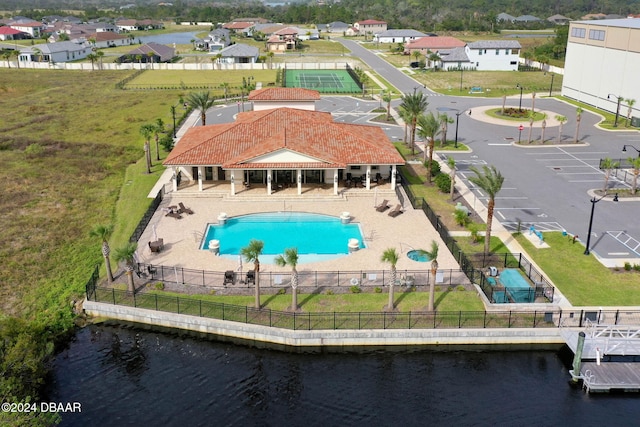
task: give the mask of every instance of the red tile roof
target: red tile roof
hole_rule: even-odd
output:
[[[0,35],[9,35],[24,34],[23,32],[12,28],[7,26],[0,26]]]
[[[302,110],[290,108],[279,108],[269,110],[240,113],[235,123],[203,126],[190,128],[163,163],[166,166],[195,165],[220,165],[226,169],[252,169],[279,168],[283,169],[302,168],[308,169],[343,168],[349,165],[379,165],[404,164],[404,161],[381,128],[376,126],[339,123],[334,122],[330,113]],[[276,153],[279,151],[288,151],[317,160],[309,163],[298,161],[282,163],[262,163],[256,160],[264,156]]]
[[[248,98],[249,101],[312,101],[319,100],[320,98],[319,92],[314,90],[301,88],[286,88],[275,87],[271,88],[264,88],[251,91]]]
[[[386,22],[384,21],[375,20],[371,19],[367,19],[369,20],[360,21],[356,22],[360,25],[377,25],[386,24]]]
[[[411,42],[405,44],[405,49],[409,50],[414,49],[428,49],[432,50],[449,49],[457,47],[464,47],[466,43],[456,38],[447,36],[439,36],[437,37],[422,37]]]
[[[223,25],[223,28],[236,30],[240,30],[248,28],[254,26],[254,24],[250,22],[234,22]]]

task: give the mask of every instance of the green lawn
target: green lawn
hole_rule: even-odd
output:
[[[270,83],[275,83],[277,70],[225,70],[195,71],[173,70],[160,71],[158,70],[149,70],[142,73],[133,80],[129,82],[131,86],[140,85],[156,86],[171,85],[179,85],[183,84],[191,86],[201,85],[205,86],[209,85],[218,87],[224,83],[228,83],[230,87],[235,88],[242,86],[243,80],[252,77],[255,83],[261,82],[264,88]]]
[[[337,294],[333,295],[321,294],[298,294],[298,304],[304,312],[380,312],[388,301],[388,288],[384,287],[382,293]],[[483,311],[484,307],[476,292],[455,289],[447,291],[440,291],[438,285],[435,297],[437,311]],[[428,292],[402,292],[399,287],[395,287],[394,299],[397,309],[402,312],[417,311],[424,311],[428,304]],[[241,306],[253,306],[254,296],[187,295],[160,291],[150,291],[160,295],[177,296]],[[261,295],[261,302],[263,307],[278,311],[285,311],[291,304],[290,288],[287,294],[273,295]]]
[[[592,255],[587,256],[583,254],[585,248],[580,242],[574,243],[570,239],[558,232],[544,233],[545,242],[550,245],[550,249],[536,249],[523,235],[517,236],[518,241],[571,303],[578,306],[625,306],[640,305],[640,272],[626,272],[622,269],[616,270],[611,270],[605,267]]]

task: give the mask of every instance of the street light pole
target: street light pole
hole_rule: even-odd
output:
[[[458,144],[457,146],[458,140],[458,132],[459,116],[463,114],[464,114],[465,111],[459,111],[455,113],[456,117],[456,122],[455,137],[454,148],[456,148],[457,150]],[[469,110],[469,115],[471,115],[471,110]]]
[[[584,253],[584,255],[590,255],[590,242],[592,230],[592,226],[594,214],[595,204],[601,201],[607,195],[605,194],[599,198],[593,197],[590,201],[592,204],[588,232],[586,246]],[[618,194],[616,193],[613,199],[614,202],[618,202]]]
[[[522,103],[523,87],[518,83],[515,87],[520,89],[519,109],[519,111],[522,111]]]
[[[553,85],[555,73],[554,75],[552,72],[551,77],[551,83],[549,93],[550,98],[552,95]]]
[[[461,74],[460,79],[460,92],[462,92],[463,76],[463,68],[461,65],[460,67]]]
[[[610,99],[610,96],[613,96],[617,98],[617,102],[616,113],[613,127],[617,127],[618,125],[619,113],[620,109],[620,105],[623,98],[621,96],[617,96],[612,94],[608,94],[606,99]]]

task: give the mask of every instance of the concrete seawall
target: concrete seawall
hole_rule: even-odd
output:
[[[346,347],[389,346],[452,345],[511,345],[534,344],[538,345],[565,344],[558,328],[510,328],[490,329],[486,328],[452,329],[395,329],[331,330],[311,331],[283,329],[200,317],[89,301],[84,301],[84,310],[88,315],[135,323],[197,332],[256,342],[260,342],[293,347]]]

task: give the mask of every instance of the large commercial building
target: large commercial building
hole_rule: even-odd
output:
[[[563,95],[615,113],[618,106],[618,98],[622,98],[620,109],[620,116],[627,116],[627,106],[626,99],[635,99],[637,104],[633,107],[632,116],[640,118],[640,55],[640,19],[613,19],[611,20],[575,21],[570,24],[562,92]]]

